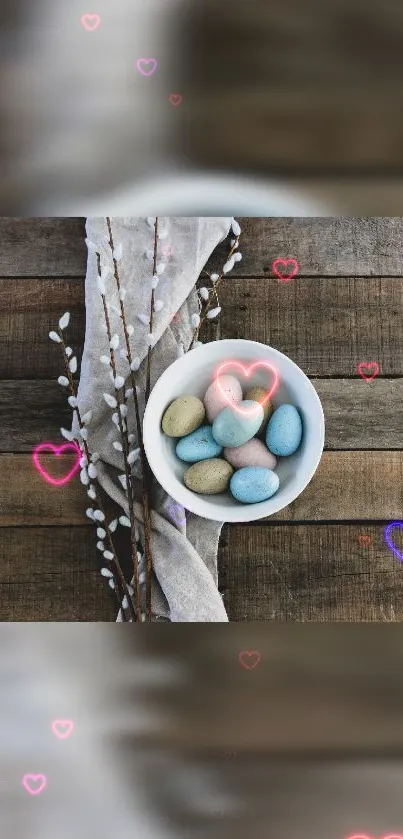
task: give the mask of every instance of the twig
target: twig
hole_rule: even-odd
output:
[[[209,296],[208,300],[203,303],[200,313],[200,321],[197,327],[196,327],[187,351],[191,350],[194,344],[198,339],[199,332],[203,324],[207,317],[208,312],[212,309],[213,296],[215,296],[218,306],[219,302],[217,294],[217,289],[225,275],[224,270],[214,282],[213,287],[209,290],[213,292],[213,294]],[[240,235],[237,235],[234,242],[229,251],[226,260],[226,264],[237,250],[239,245]]]
[[[134,590],[138,619],[141,620],[141,605],[138,572],[137,542],[136,523],[134,512],[133,496],[131,474],[131,469],[128,462],[129,446],[127,430],[127,424],[122,416],[121,408],[122,404],[126,404],[126,396],[121,400],[119,394],[119,389],[115,387],[119,427],[122,441],[122,447],[128,499],[130,522]],[[114,379],[116,379],[117,372],[116,367],[114,351],[111,345],[112,335],[108,310],[105,294],[101,294],[109,346],[110,360],[110,364]],[[101,274],[100,254],[97,252],[98,273]]]
[[[97,491],[95,484],[94,489],[96,496],[97,505],[103,514],[108,542],[110,550],[113,554],[113,560],[107,560],[110,564],[114,562],[118,578],[118,584],[120,599],[119,604],[122,610],[122,614],[124,617],[123,597],[125,594],[127,601],[129,610],[133,619],[137,618],[132,600],[113,542],[106,520],[105,510],[100,495]],[[69,384],[70,394],[76,398],[77,394],[75,389],[73,377],[69,365],[69,358],[66,351],[66,346],[62,330],[59,327],[57,331],[59,337]],[[88,464],[91,462],[91,454],[86,440],[82,437],[82,443]],[[85,428],[78,406],[72,409],[76,412],[79,425],[81,429]]]
[[[128,362],[130,366],[130,376],[135,412],[138,442],[140,453],[142,469],[142,502],[144,533],[144,550],[146,561],[146,621],[151,622],[151,585],[147,585],[151,573],[148,569],[152,568],[151,539],[151,521],[149,492],[150,486],[148,462],[146,456],[143,442],[142,427],[137,393],[135,372],[132,368],[132,356],[124,306],[120,293],[121,287],[120,278],[116,259],[113,256],[114,275],[119,295],[121,314]],[[110,217],[106,218],[109,236],[109,245],[113,255],[114,249],[114,245]],[[157,262],[154,256],[154,265]]]

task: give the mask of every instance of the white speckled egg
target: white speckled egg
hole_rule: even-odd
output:
[[[242,445],[252,438],[261,426],[264,414],[263,407],[258,402],[249,401],[242,401],[237,408],[226,408],[222,410],[214,420],[212,430],[214,439],[221,445],[227,447],[237,447]]]
[[[240,469],[248,466],[265,467],[273,471],[277,464],[277,458],[269,451],[262,441],[254,438],[248,441],[244,444],[236,448],[224,448],[223,455],[226,460],[236,469]]]
[[[196,463],[187,470],[184,475],[184,482],[187,488],[197,493],[204,494],[216,494],[224,492],[228,489],[229,482],[233,474],[233,469],[227,461],[219,458],[213,458]]]
[[[163,415],[162,426],[164,433],[171,437],[182,437],[189,434],[198,428],[203,422],[205,415],[205,410],[202,401],[193,395],[185,395],[178,398],[171,403]]]
[[[219,377],[220,385],[219,389],[216,379],[207,390],[203,400],[208,421],[212,423],[216,417],[225,407],[229,407],[229,403],[238,404],[242,399],[242,389],[240,384],[236,377],[229,375],[223,375]],[[226,396],[222,395],[224,391]]]

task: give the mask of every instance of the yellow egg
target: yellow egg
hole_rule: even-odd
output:
[[[162,429],[167,436],[178,438],[189,434],[198,428],[203,422],[205,415],[205,409],[202,401],[193,395],[185,395],[178,398],[172,402],[165,412],[162,421]]]
[[[264,400],[267,395],[267,390],[258,386],[254,386],[248,390],[244,398],[246,400],[252,400],[260,403]],[[258,434],[265,428],[273,412],[274,407],[270,399],[263,407],[264,413],[264,417],[261,425],[257,433]]]
[[[229,463],[219,458],[213,458],[195,464],[186,471],[184,477],[184,482],[188,489],[201,494],[216,494],[224,492],[228,489],[229,483],[234,471]]]

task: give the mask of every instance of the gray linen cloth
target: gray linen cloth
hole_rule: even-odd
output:
[[[152,602],[153,620],[169,620],[175,622],[224,622],[228,620],[217,586],[217,549],[222,523],[205,520],[192,515],[178,519],[178,507],[154,479],[151,520],[152,525],[151,546],[153,561]],[[198,311],[195,283],[212,251],[229,233],[231,218],[169,218],[159,218],[159,229],[164,235],[158,243],[159,262],[166,263],[155,296],[165,304],[162,310],[154,315],[153,333],[157,341],[152,351],[151,385],[176,358],[180,342],[187,348],[192,335],[191,316]],[[106,218],[89,218],[86,223],[88,256],[85,290],[86,330],[77,402],[82,414],[92,409],[93,414],[88,429],[89,452],[99,452],[100,458],[97,467],[99,483],[112,499],[129,515],[127,496],[118,478],[124,471],[122,454],[113,447],[113,441],[119,440],[119,432],[111,420],[112,412],[103,398],[103,392],[115,394],[108,368],[99,359],[109,353],[101,296],[97,286],[97,250],[101,256],[101,263],[113,269]],[[121,283],[126,289],[125,305],[126,322],[135,328],[131,341],[132,356],[140,358],[141,366],[136,376],[141,414],[144,410],[144,394],[148,327],[140,321],[138,315],[149,313],[151,290],[152,264],[147,255],[154,243],[153,219],[123,217],[111,219],[115,250],[122,244],[122,257],[118,263]],[[121,349],[125,346],[114,273],[105,280],[112,334],[118,333]],[[141,500],[140,460],[132,466],[136,518],[142,543],[144,539]],[[134,433],[137,440],[133,399],[128,399],[128,433]],[[127,361],[121,358],[118,351],[116,355],[117,373],[127,379],[129,372]],[[78,433],[76,418],[73,423],[73,432]]]

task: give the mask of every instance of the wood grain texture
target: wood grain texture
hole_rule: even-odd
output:
[[[73,349],[81,357],[85,331],[84,288],[84,280],[48,279],[36,279],[0,279],[0,378],[31,378],[56,377],[64,372],[62,355],[58,346],[48,338],[50,330],[57,328],[59,318],[67,309],[72,314],[68,332],[68,339]]]
[[[274,259],[281,256],[294,256],[301,264],[301,276],[400,276],[403,272],[403,262],[401,254],[401,243],[403,232],[403,217],[307,218],[249,218],[239,218],[242,229],[242,246],[243,260],[235,267],[234,276],[263,276],[265,266],[270,266]],[[84,219],[18,219],[0,218],[0,240],[3,244],[0,259],[0,277],[68,277],[85,278],[86,254]],[[215,252],[212,262],[216,265],[219,256],[226,250],[222,245]]]
[[[43,527],[0,527],[0,621],[114,621],[117,613],[115,596],[100,573],[100,553],[96,550],[94,528],[90,526],[49,528]]]
[[[325,450],[373,449],[401,449],[403,438],[403,379],[386,379],[378,378],[368,383],[357,376],[352,379],[310,379],[321,400],[325,416]],[[54,380],[7,380],[2,382],[2,396],[0,404],[0,452],[29,453],[39,442],[47,440],[54,441],[60,440],[60,427],[70,428],[72,412],[68,405],[65,390]],[[23,423],[16,422],[16,418],[21,415],[25,418]]]
[[[0,262],[0,277],[34,277],[38,276],[53,277],[81,277],[86,273],[87,251],[85,243],[85,218],[16,218],[0,217],[0,239],[1,243]]]
[[[403,272],[403,259],[401,251],[401,243],[403,232],[403,218],[366,217],[342,218],[252,218],[238,218],[242,231],[240,247],[243,257],[230,276],[260,276],[268,266],[267,276],[273,276],[271,266],[274,259],[281,257],[294,257],[300,263],[300,277],[319,276],[401,276]],[[225,253],[225,245],[221,244],[208,264],[222,265],[218,257]]]
[[[222,307],[220,331],[221,338],[246,338],[273,346],[292,358],[310,376],[356,376],[356,364],[363,360],[377,360],[382,376],[403,375],[403,344],[396,338],[403,333],[403,284],[392,277],[351,277],[336,278],[299,278],[289,283],[281,283],[276,278],[228,279],[220,287],[220,300]],[[62,371],[61,356],[57,346],[47,338],[50,329],[54,329],[61,314],[67,309],[72,313],[68,336],[75,352],[81,357],[85,331],[84,286],[82,281],[34,279],[12,280],[12,294],[9,280],[0,281],[0,338],[0,377],[4,379],[21,378],[28,379],[57,377]],[[216,327],[209,324],[203,335],[203,340],[215,340]]]
[[[300,496],[290,505],[270,518],[270,522],[274,521],[307,522],[347,520],[378,520],[398,519],[401,515],[403,500],[403,451],[342,451],[338,452],[325,452],[313,479]],[[84,510],[88,506],[85,492],[77,476],[60,488],[50,485],[37,472],[29,455],[1,454],[0,459],[0,526],[74,526],[88,523]],[[53,455],[45,455],[40,459],[51,473],[54,468]],[[61,455],[57,460],[71,463],[70,455]],[[335,487],[343,488],[336,492]]]
[[[220,583],[224,592],[224,601],[231,621],[313,621],[320,622],[343,621],[403,621],[403,567],[384,542],[384,525],[367,524],[298,526],[288,527],[257,525],[253,527],[232,526],[224,536],[220,556]],[[369,536],[370,545],[360,545],[359,536]],[[397,547],[402,551],[403,543],[396,530],[395,536]]]
[[[222,338],[243,338],[270,345],[288,356],[300,366],[308,376],[357,376],[356,367],[360,361],[377,360],[381,375],[401,375],[403,371],[403,347],[397,336],[403,335],[403,283],[394,279],[349,277],[333,279],[302,278],[293,283],[285,284],[273,279],[226,280],[220,287],[219,297],[222,306],[220,330]],[[209,326],[205,333],[207,340],[214,340],[214,326]]]

